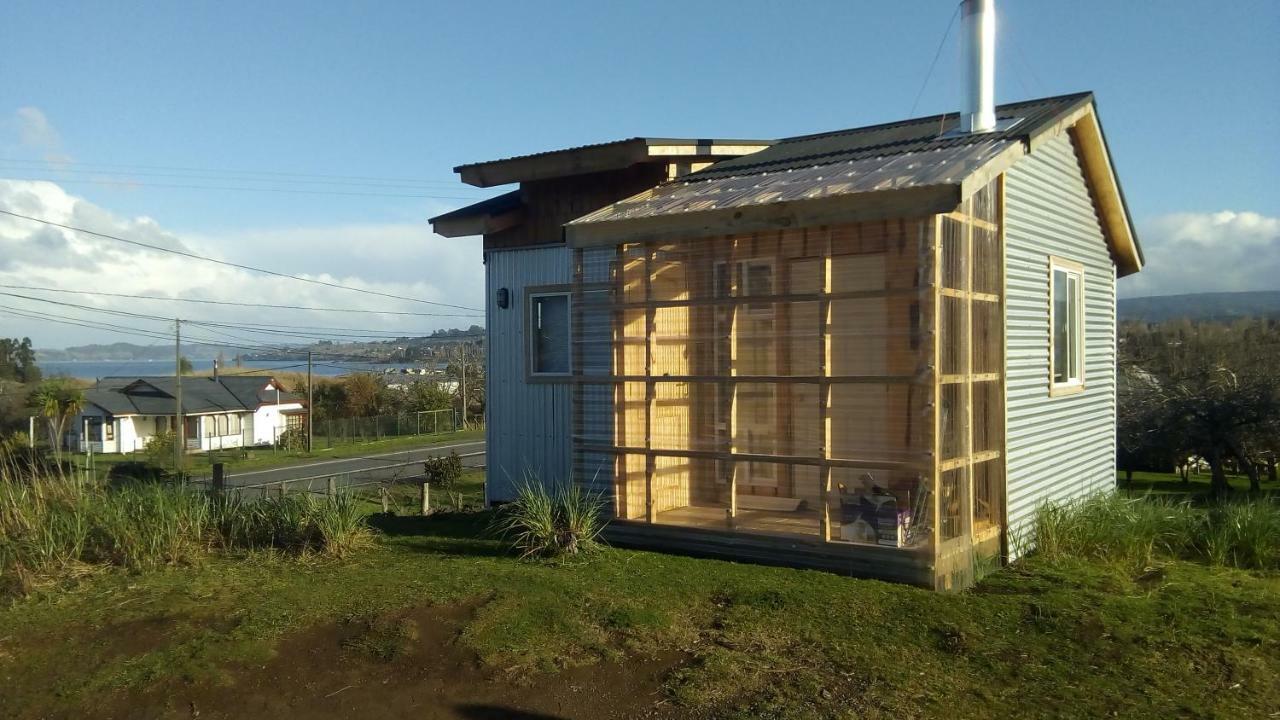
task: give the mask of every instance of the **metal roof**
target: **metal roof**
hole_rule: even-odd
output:
[[[216,412],[252,412],[266,404],[276,404],[276,392],[265,390],[276,380],[263,376],[226,376],[216,379],[209,377],[195,377],[183,378],[183,412],[192,414]],[[114,415],[173,415],[177,388],[174,376],[155,376],[151,377],[107,377],[99,381],[97,387],[85,391],[85,400]],[[300,398],[292,393],[281,391],[279,395],[280,402],[300,402]]]
[[[573,226],[604,222],[615,222],[667,215],[825,198],[836,196],[934,185],[957,184],[1016,141],[991,138],[975,143],[947,144],[941,147],[831,161],[818,165],[776,169],[773,165],[751,174],[716,174],[707,179],[672,182],[618,202],[572,221]]]
[[[884,124],[784,139],[756,153],[722,161],[709,168],[683,177],[682,183],[730,176],[787,170],[860,159],[962,147],[978,143],[1027,138],[1051,124],[1063,114],[1092,101],[1092,93],[1085,92],[998,106],[996,110],[998,120],[1018,120],[1017,124],[1005,125],[1004,129],[982,134],[958,134],[959,114],[953,113]]]
[[[488,161],[475,162],[456,166],[453,172],[460,173],[465,169],[518,160],[534,159],[557,155],[632,145],[654,146],[659,145],[692,145],[710,147],[721,145],[767,145],[773,141],[753,139],[668,138],[646,137],[637,136],[618,140],[585,144],[572,147],[506,157]]]
[[[623,140],[580,146],[463,165],[454,168],[463,182],[479,187],[489,187],[518,182],[528,182],[625,169],[640,163],[675,160],[679,158],[696,158],[719,159],[753,153],[767,146],[773,141],[682,138],[660,138],[636,137]]]

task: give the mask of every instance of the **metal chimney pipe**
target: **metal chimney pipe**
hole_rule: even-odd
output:
[[[995,0],[964,0],[961,7],[962,33],[964,48],[964,74],[965,96],[960,128],[965,133],[979,133],[993,131],[997,125],[994,108],[995,26]]]

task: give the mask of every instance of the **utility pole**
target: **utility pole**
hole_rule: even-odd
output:
[[[176,381],[174,449],[174,467],[175,473],[181,471],[183,454],[185,447],[185,421],[182,410],[182,374],[180,344],[180,319],[175,318],[175,371]]]
[[[307,451],[310,453],[313,447],[313,398],[312,351],[309,350],[307,355]]]
[[[467,415],[466,375],[466,363],[465,340],[458,345],[459,353],[461,400],[462,429],[466,429]]]

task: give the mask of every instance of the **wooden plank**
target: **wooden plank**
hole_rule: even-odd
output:
[[[823,434],[823,441],[820,454],[824,462],[820,465],[819,480],[821,513],[820,518],[820,537],[823,542],[829,542],[831,538],[830,506],[831,476],[831,465],[826,461],[830,456],[833,440],[830,412],[830,396],[831,345],[830,332],[831,295],[833,286],[833,254],[832,231],[828,228],[822,230],[824,238],[821,300],[819,304],[817,335],[820,370],[819,399],[819,421]]]
[[[650,307],[689,307],[715,305],[739,306],[749,304],[815,302],[823,300],[844,300],[871,299],[918,296],[922,297],[926,294],[922,289],[911,287],[898,287],[870,290],[809,293],[799,293],[791,295],[778,294],[742,296],[711,296],[678,300],[624,301],[620,306],[625,309],[646,309]]]
[[[577,382],[591,384],[599,384],[633,382],[673,382],[677,383],[722,382],[728,385],[759,383],[794,384],[815,384],[819,383],[846,384],[900,385],[905,384],[926,385],[930,383],[930,379],[922,375],[839,375],[825,376],[819,375],[801,376],[751,375],[732,375],[728,376],[708,375],[683,375],[670,374],[653,376],[637,375],[609,375],[578,378],[567,378],[563,382]]]
[[[1001,373],[976,373],[974,374],[952,374],[942,375],[940,382],[944,385],[961,384],[975,382],[989,382],[1001,380]]]
[[[939,466],[941,471],[945,472],[988,461],[1000,458],[1003,454],[999,451],[985,451],[966,456],[962,456],[942,461]]]
[[[918,472],[926,471],[934,465],[931,458],[906,459],[868,456],[864,457],[828,458],[794,455],[778,455],[759,453],[729,452],[710,450],[678,449],[649,449],[642,447],[588,444],[584,442],[583,451],[605,454],[630,454],[651,456],[746,462],[789,463],[793,464],[820,467],[824,465],[835,467],[864,468]]]
[[[942,552],[941,539],[941,523],[942,485],[941,481],[942,431],[940,406],[942,398],[941,371],[942,365],[940,336],[942,317],[942,295],[940,291],[942,286],[942,216],[936,216],[934,220],[933,235],[933,270],[932,274],[933,302],[934,309],[932,334],[933,344],[933,364],[935,381],[932,390],[933,440],[932,465],[932,512],[933,516],[931,546],[935,556],[935,565]],[[935,574],[933,585],[937,586],[941,579]]]
[[[984,219],[959,211],[944,214],[944,216],[955,220],[963,224],[970,224],[986,230],[995,231],[998,229],[997,225]]]
[[[998,236],[1001,279],[1001,298],[1000,353],[1001,381],[1000,394],[1001,410],[1000,443],[1001,459],[1000,472],[1001,476],[1000,521],[1001,532],[1000,543],[1002,557],[1007,559],[1011,554],[1008,517],[1008,436],[1007,432],[1008,418],[1008,352],[1007,343],[1008,303],[1003,301],[1008,297],[1006,233],[1006,173],[999,175],[998,192],[998,219],[999,231]]]
[[[655,308],[650,307],[646,310],[645,325],[645,336],[647,340],[645,347],[644,371],[645,381],[645,424],[644,445],[646,450],[652,450],[652,436],[653,432],[655,387],[652,377],[653,367],[653,345],[655,330]],[[649,454],[646,459],[646,515],[648,522],[653,523],[656,519],[656,509],[653,485],[655,469],[655,461],[653,455]],[[653,251],[651,247],[645,247],[644,252],[643,275],[644,295],[647,301],[652,299],[652,275]]]

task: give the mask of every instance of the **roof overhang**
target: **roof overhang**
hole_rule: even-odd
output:
[[[1102,128],[1094,107],[1091,103],[1087,110],[1069,130],[1082,160],[1082,168],[1091,189],[1109,246],[1116,264],[1117,278],[1140,272],[1146,262],[1111,158]]]
[[[524,221],[525,213],[520,191],[516,190],[428,219],[435,233],[447,237],[463,237],[496,233],[515,226]]]
[[[479,187],[490,187],[518,182],[528,182],[623,169],[641,162],[687,158],[721,159],[749,154],[769,146],[772,141],[752,140],[637,138],[459,166],[454,168],[464,183]]]

